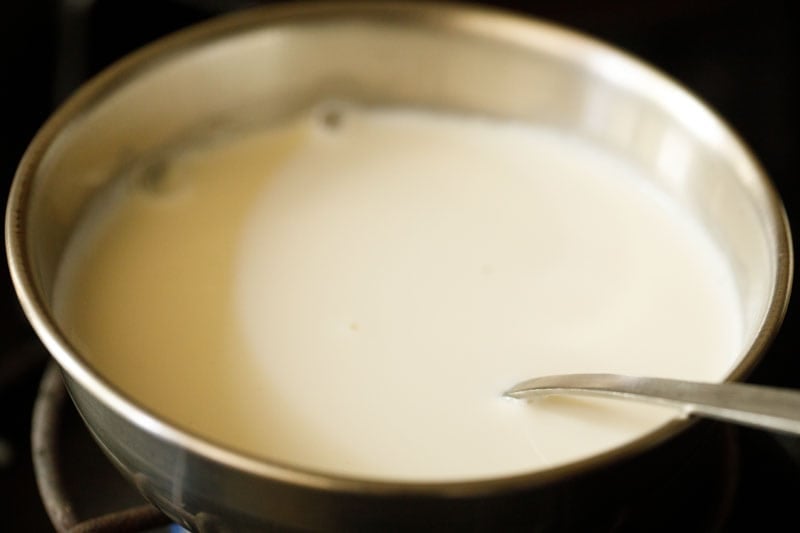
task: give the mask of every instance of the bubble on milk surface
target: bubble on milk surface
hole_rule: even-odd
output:
[[[169,170],[169,165],[167,160],[163,158],[158,158],[141,166],[136,174],[135,181],[139,188],[145,192],[156,194],[162,194],[168,191],[172,187],[168,180]]]
[[[339,132],[346,126],[349,119],[355,111],[353,104],[347,102],[336,100],[332,100],[321,103],[313,109],[311,114],[312,122],[316,130],[325,135],[334,135]]]

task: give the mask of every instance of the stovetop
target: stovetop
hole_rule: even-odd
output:
[[[778,0],[751,1],[687,0],[653,3],[630,0],[545,0],[526,2],[484,2],[522,11],[584,31],[637,55],[674,77],[716,109],[749,144],[777,186],[791,221],[800,221],[800,194],[793,185],[800,163],[799,80],[795,30],[800,20],[792,3]],[[4,73],[0,94],[4,103],[0,149],[0,180],[6,193],[25,146],[56,105],[82,81],[118,57],[166,33],[223,12],[266,2],[242,0],[31,0],[27,2],[4,2],[0,9],[0,65]],[[18,309],[4,261],[0,271],[0,531],[47,531],[52,529],[35,486],[30,449],[31,410],[47,358]],[[800,490],[800,438],[731,427],[720,450],[727,455],[717,466],[720,484],[704,497],[710,506],[719,506],[720,531],[728,532],[774,529],[798,522],[796,504]],[[137,501],[137,497],[104,459],[74,415],[67,413],[64,448],[82,513],[89,513],[93,504],[104,509]],[[781,334],[749,380],[756,383],[800,388],[800,357],[795,352],[800,317],[793,299]],[[684,513],[688,532],[698,530],[693,508]],[[650,530],[661,530],[657,524],[675,524],[654,513]],[[98,489],[92,483],[99,480],[105,485]]]

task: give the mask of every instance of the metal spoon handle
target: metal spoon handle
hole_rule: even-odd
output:
[[[539,395],[561,393],[630,399],[679,407],[686,415],[697,415],[760,428],[796,434],[800,434],[800,391],[763,386],[737,383],[705,383],[659,378],[635,377],[611,374],[568,374],[539,377],[519,383],[504,393],[506,397],[527,398]]]

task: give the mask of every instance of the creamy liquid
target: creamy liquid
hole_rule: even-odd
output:
[[[743,344],[741,311],[731,272],[706,234],[633,165],[582,140],[545,128],[421,112],[349,109],[317,112],[283,127],[248,132],[176,155],[160,179],[123,180],[90,210],[68,248],[57,281],[55,304],[62,328],[103,375],[143,405],[176,424],[229,447],[280,462],[335,473],[385,479],[448,480],[521,473],[584,458],[635,438],[676,416],[674,411],[622,402],[553,397],[529,403],[500,397],[503,390],[521,380],[544,374],[571,372],[614,372],[719,381],[739,355]]]

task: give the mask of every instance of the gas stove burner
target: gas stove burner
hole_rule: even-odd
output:
[[[170,520],[150,504],[134,502],[122,485],[122,479],[116,480],[107,473],[99,479],[116,481],[119,486],[121,507],[107,512],[99,505],[100,515],[84,519],[78,510],[85,506],[84,502],[76,501],[72,498],[86,493],[86,480],[90,476],[80,476],[81,490],[76,491],[75,480],[67,480],[68,465],[81,458],[70,455],[66,460],[61,456],[66,452],[62,437],[64,426],[70,422],[66,417],[67,395],[58,366],[52,362],[45,372],[34,407],[31,439],[34,467],[37,484],[46,510],[54,527],[60,532],[81,533],[117,533],[127,531],[147,531],[170,524]],[[91,493],[101,495],[105,487],[95,486]],[[88,483],[97,483],[96,477]]]

